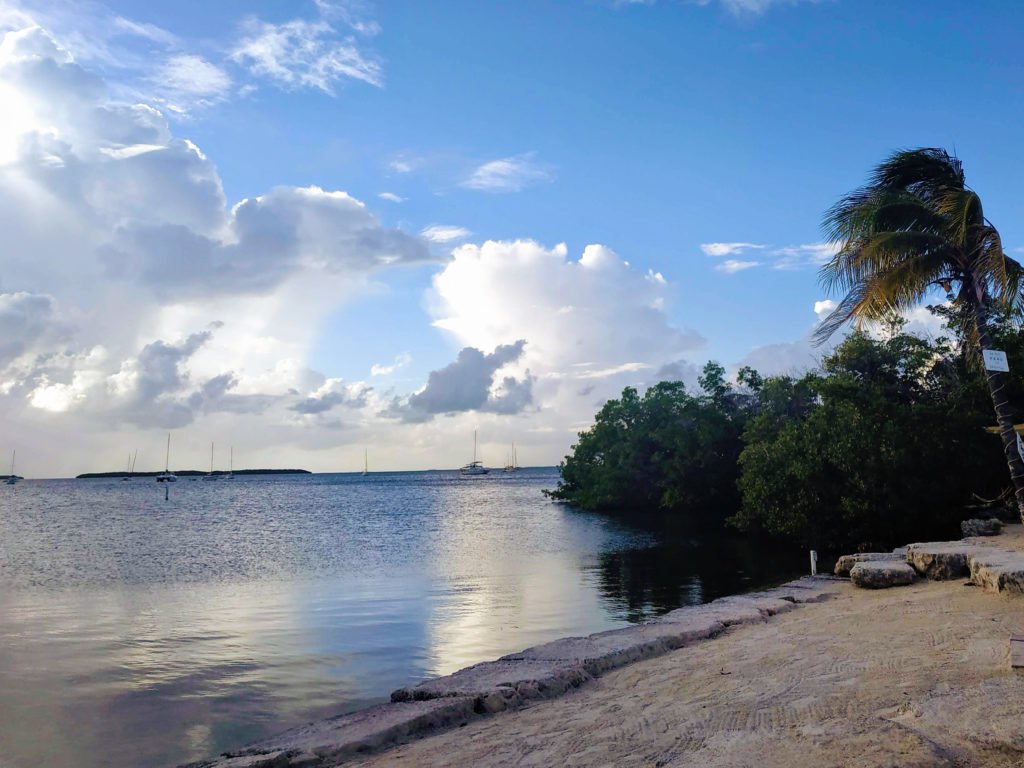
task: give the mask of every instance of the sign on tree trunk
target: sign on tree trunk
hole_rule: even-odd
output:
[[[983,350],[983,356],[986,370],[992,371],[1005,372],[1009,372],[1007,357],[1005,351],[995,350]]]

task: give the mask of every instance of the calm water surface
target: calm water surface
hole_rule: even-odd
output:
[[[28,481],[0,489],[0,768],[172,765],[209,756],[297,723],[383,701],[392,689],[554,638],[618,627],[673,608],[777,581],[800,571],[803,557],[795,551],[749,557],[749,544],[733,541],[697,542],[678,535],[639,530],[548,502],[539,491],[557,483],[555,470],[525,470],[467,479],[450,472],[244,477],[211,483],[178,481],[164,502],[163,487],[149,479]]]

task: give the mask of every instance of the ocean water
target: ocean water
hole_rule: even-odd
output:
[[[170,487],[170,500],[152,479],[28,481],[0,488],[0,767],[166,766],[201,759],[299,723],[383,701],[396,688],[557,637],[623,626],[673,608],[783,580],[802,570],[802,552],[759,551],[738,539],[700,540],[662,530],[641,529],[549,502],[540,492],[558,482],[555,469],[526,470],[469,478],[442,472],[243,477],[210,483],[182,480]]]

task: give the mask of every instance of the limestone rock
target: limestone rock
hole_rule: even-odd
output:
[[[961,530],[963,538],[982,536],[994,536],[1001,533],[1002,525],[1000,520],[992,518],[993,519],[974,519],[966,520],[961,522]]]
[[[284,732],[265,741],[225,753],[218,758],[191,764],[185,768],[287,768],[305,766],[334,765],[350,757],[396,744],[420,733],[461,724],[477,716],[472,698],[463,697],[380,705],[356,712],[310,723]]]
[[[972,582],[982,587],[987,591],[1016,594],[1024,594],[1024,552],[983,548],[979,548],[970,556],[970,570]]]
[[[856,586],[875,589],[906,585],[912,583],[916,576],[915,571],[905,562],[881,561],[863,561],[855,565],[850,572],[851,580]]]
[[[582,667],[555,659],[506,659],[473,665],[446,676],[428,680],[418,685],[399,689],[390,694],[392,702],[416,701],[463,696],[472,697],[477,708],[491,712],[515,708],[530,699],[552,698],[580,685],[591,677]]]
[[[808,603],[822,602],[830,598],[841,589],[846,581],[826,575],[805,576],[777,587],[754,594],[770,597],[776,597],[792,602],[797,605]]]
[[[960,542],[940,542],[916,543],[908,546],[906,560],[918,574],[934,580],[946,580],[959,578],[969,574],[968,556],[977,549],[975,544]]]
[[[877,562],[881,561],[890,562],[905,562],[906,558],[905,553],[905,549],[901,552],[897,551],[886,553],[873,552],[867,553],[859,553],[844,555],[837,560],[834,570],[835,576],[848,576],[852,568],[857,564],[861,562]]]
[[[702,613],[691,611],[689,615],[678,616],[672,621],[647,623],[593,634],[589,636],[565,638],[529,648],[517,653],[504,656],[500,661],[530,661],[557,662],[567,667],[581,667],[590,675],[598,675],[636,661],[664,654],[695,642],[715,636],[725,630],[725,624]]]

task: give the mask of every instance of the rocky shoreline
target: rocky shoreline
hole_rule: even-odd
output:
[[[719,637],[735,626],[766,622],[772,617],[807,603],[825,601],[842,583],[829,575],[799,579],[769,590],[721,598],[710,603],[678,609],[649,622],[581,637],[563,638],[392,692],[390,702],[353,713],[306,724],[244,748],[227,752],[211,760],[190,763],[183,768],[284,768],[340,765],[350,759],[467,723],[473,720],[565,694],[612,670]]]
[[[335,766],[486,719],[495,713],[534,708],[530,705],[583,693],[589,682],[638,662],[650,661],[688,647],[696,657],[709,642],[738,630],[751,630],[803,605],[824,602],[837,595],[847,595],[850,584],[875,591],[881,588],[962,579],[990,594],[1024,594],[1024,530],[1014,524],[1005,537],[976,536],[953,542],[916,543],[887,553],[859,553],[838,559],[834,576],[805,577],[769,590],[722,598],[706,604],[678,609],[649,622],[586,636],[559,639],[392,692],[391,701],[361,711],[307,724],[210,760],[189,764],[188,768],[270,768]],[[858,665],[856,658],[845,663]]]

